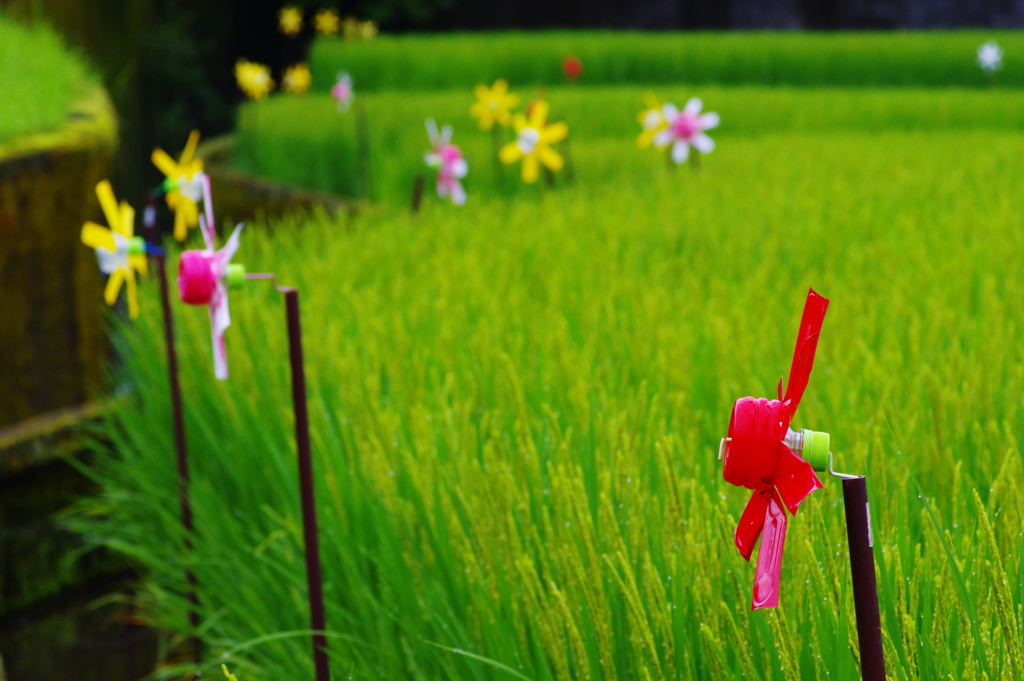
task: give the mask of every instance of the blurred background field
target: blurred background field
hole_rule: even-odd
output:
[[[334,74],[341,68],[351,73],[363,91],[448,89],[502,77],[519,86],[551,85],[563,82],[562,61],[568,53],[576,55],[584,66],[579,82],[586,85],[729,84],[822,87],[986,87],[992,80],[973,62],[978,44],[995,39],[1012,55],[1024,44],[1020,31],[977,31],[786,33],[758,32],[671,32],[651,33],[611,31],[517,32],[395,36],[382,36],[366,43],[335,38],[315,41],[309,54],[315,89],[326,92],[333,84]],[[998,75],[999,82],[1016,88],[1024,84],[1024,62],[1010,58]]]
[[[551,121],[564,120],[569,126],[573,169],[583,185],[663,174],[665,155],[638,150],[634,141],[640,129],[635,116],[644,106],[645,93],[682,105],[690,96],[700,96],[725,122],[710,134],[723,143],[775,134],[913,133],[986,131],[1012,133],[1024,130],[1024,91],[949,89],[806,88],[751,86],[676,86],[560,86],[543,89],[551,105]],[[463,150],[472,171],[464,183],[473,194],[513,196],[537,190],[520,183],[517,166],[495,172],[490,132],[480,131],[468,108],[475,98],[469,88],[431,92],[386,91],[361,94],[368,122],[370,198],[393,204],[408,204],[415,176],[424,169],[422,155],[430,148],[423,122],[429,116],[454,127],[454,142]],[[330,95],[313,94],[301,97],[279,97],[243,105],[238,120],[236,168],[303,187],[349,196],[358,196],[359,175],[355,115],[340,116]],[[524,105],[539,93],[535,88],[512,88]],[[503,130],[502,140],[513,141],[512,130]]]

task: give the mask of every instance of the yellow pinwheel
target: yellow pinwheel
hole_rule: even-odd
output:
[[[308,66],[304,63],[298,63],[287,68],[282,79],[282,85],[284,90],[292,94],[303,94],[307,92],[311,83],[311,74]]]
[[[532,102],[529,113],[529,120],[521,114],[515,114],[512,122],[517,134],[517,140],[505,146],[500,150],[499,157],[504,164],[511,164],[522,157],[522,180],[527,183],[533,183],[538,179],[540,163],[553,172],[560,170],[564,163],[563,158],[549,146],[553,143],[565,139],[568,134],[568,126],[563,122],[547,125],[547,114],[550,106],[543,99]]]
[[[296,7],[290,5],[282,8],[279,12],[279,31],[284,34],[290,37],[294,37],[301,32],[303,25],[302,10]]]
[[[139,313],[135,275],[136,271],[144,275],[148,272],[145,244],[141,237],[134,237],[134,209],[125,202],[118,204],[109,181],[103,180],[95,188],[101,207],[109,225],[109,229],[88,220],[82,227],[81,239],[84,244],[95,249],[101,271],[109,276],[104,293],[105,302],[109,305],[115,304],[122,284],[126,282],[129,316],[134,319]]]
[[[668,127],[669,124],[662,110],[662,105],[652,93],[645,93],[644,98],[647,108],[638,114],[637,119],[643,129],[637,140],[638,145],[642,150],[649,147],[658,133]]]
[[[327,36],[338,33],[340,26],[340,19],[336,10],[326,9],[318,12],[314,18],[314,23],[316,31],[321,35]]]
[[[159,147],[152,152],[151,159],[154,164],[168,179],[174,188],[167,192],[165,199],[168,206],[175,213],[174,236],[177,241],[186,240],[189,228],[197,226],[199,213],[198,203],[203,196],[205,178],[202,160],[193,157],[200,135],[199,130],[193,130],[177,163]]]
[[[268,96],[275,86],[275,81],[271,78],[269,68],[265,65],[248,61],[240,58],[236,63],[235,72],[236,80],[239,87],[251,99],[260,100]]]
[[[511,119],[511,109],[519,102],[519,96],[508,93],[508,82],[504,79],[498,79],[490,89],[484,84],[477,85],[474,91],[478,100],[470,108],[470,114],[479,119],[479,126],[481,130],[490,130],[496,121],[500,126],[507,126]]]

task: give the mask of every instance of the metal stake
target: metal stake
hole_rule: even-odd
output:
[[[412,213],[415,214],[419,212],[424,190],[425,182],[425,177],[423,172],[421,172],[416,175],[414,182],[412,201]]]
[[[300,495],[304,536],[307,579],[311,627],[316,632],[323,632],[325,628],[325,618],[320,555],[319,548],[308,420],[307,399],[302,348],[298,290],[278,285],[273,274],[247,274],[246,279],[271,279],[276,290],[283,293],[285,298],[291,372],[293,405],[295,418]],[[330,674],[326,652],[327,640],[323,633],[314,633],[312,637],[315,674],[316,681],[330,681]]]
[[[862,674],[863,681],[885,681],[885,667],[876,578],[866,481],[865,476],[845,476],[842,481],[845,505],[853,587]]]
[[[186,549],[190,552],[194,549],[190,537],[194,529],[189,490],[190,482],[184,421],[171,307],[166,274],[165,255],[162,251],[154,255],[160,287],[165,334],[170,392],[172,407],[173,426],[177,465],[179,499],[182,524],[186,532],[184,542]],[[189,621],[193,631],[199,627],[198,601],[196,593],[197,580],[192,570],[187,570],[186,575],[190,588],[186,596],[193,607],[189,613]],[[148,240],[154,244],[158,239],[156,224],[156,198],[150,194],[144,218]],[[190,637],[193,661],[197,664],[201,661],[201,642],[194,632]]]

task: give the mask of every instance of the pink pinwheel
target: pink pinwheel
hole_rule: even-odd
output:
[[[719,115],[712,112],[701,114],[702,100],[695,97],[689,100],[681,112],[674,104],[668,103],[664,104],[662,112],[668,125],[655,136],[653,142],[660,149],[672,144],[671,157],[677,164],[685,162],[689,155],[689,149],[691,145],[702,153],[710,153],[715,147],[714,141],[703,132],[718,126],[720,121]]]
[[[346,72],[339,72],[337,78],[336,84],[332,87],[331,94],[337,102],[339,112],[346,112],[354,99],[353,84],[351,76]]]
[[[178,280],[179,295],[184,303],[192,305],[208,305],[212,331],[214,364],[216,377],[221,380],[229,378],[223,334],[230,324],[227,291],[227,283],[234,284],[244,279],[245,274],[243,266],[229,264],[239,245],[240,232],[244,225],[239,223],[225,245],[219,250],[215,250],[215,236],[212,206],[209,196],[209,180],[204,177],[204,205],[207,212],[199,217],[199,222],[206,246],[204,250],[191,250],[183,252],[179,263]]]
[[[425,155],[425,161],[428,167],[437,170],[436,185],[437,195],[442,198],[450,196],[454,205],[463,205],[466,200],[466,194],[459,179],[465,177],[468,171],[468,165],[459,148],[449,142],[453,133],[451,126],[447,125],[439,132],[435,122],[432,118],[426,120],[426,126],[433,149]]]

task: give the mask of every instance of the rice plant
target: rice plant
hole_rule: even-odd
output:
[[[402,206],[379,205],[334,221],[321,215],[247,228],[237,260],[301,288],[332,670],[336,678],[593,680],[743,678],[780,681],[859,678],[840,486],[828,479],[791,522],[778,611],[749,611],[752,570],[732,546],[732,533],[748,493],[725,483],[715,457],[735,397],[772,394],[790,359],[794,333],[808,284],[833,300],[797,425],[831,432],[839,470],[868,474],[888,670],[892,679],[1012,679],[1024,674],[1020,420],[1024,357],[1016,321],[1024,309],[1022,212],[1018,200],[1024,142],[1015,129],[820,130],[731,133],[725,123],[719,146],[699,172],[668,172],[660,158],[637,151],[631,135],[594,135],[574,148],[581,177],[574,188],[506,195],[482,192],[461,209],[430,201],[415,218]],[[182,547],[156,286],[143,288],[141,318],[117,329],[127,347],[118,383],[129,390],[106,428],[94,474],[106,491],[72,522],[94,540],[133,555],[147,570],[141,602],[150,621],[184,636],[189,632],[184,569],[197,574],[209,670],[226,661],[241,680],[312,678],[282,304],[270,287],[256,283],[231,295],[233,325],[227,333],[231,380],[213,381],[206,314],[176,305],[197,532],[192,553]],[[782,94],[744,91],[747,104],[768,111]]]

